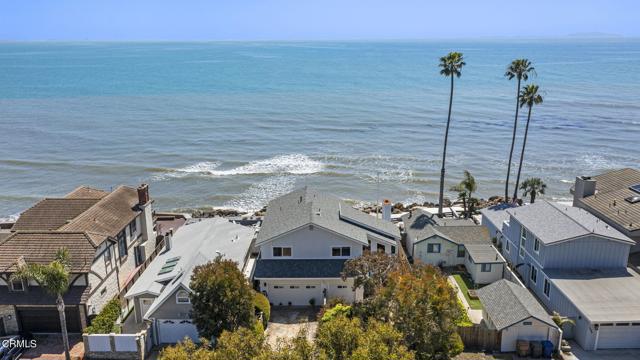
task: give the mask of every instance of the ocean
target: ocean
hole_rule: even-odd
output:
[[[368,203],[383,198],[406,203],[436,200],[450,81],[439,74],[438,58],[452,50],[463,52],[467,64],[456,83],[447,164],[446,188],[460,181],[464,169],[476,176],[479,197],[502,195],[514,114],[516,82],[503,77],[506,66],[513,58],[526,57],[533,62],[538,74],[529,81],[540,85],[545,102],[534,109],[522,177],[541,177],[548,185],[546,199],[569,200],[569,188],[576,175],[593,174],[620,167],[639,167],[640,100],[640,39],[589,40],[567,39],[561,40],[516,40],[353,42],[58,43],[54,42],[0,43],[0,217],[14,216],[41,198],[63,195],[82,184],[107,189],[123,184],[148,183],[157,209],[170,210],[215,206],[253,210],[261,208],[269,199],[307,184],[347,198]],[[521,140],[520,136],[514,158],[517,162]],[[527,118],[521,115],[521,131]]]

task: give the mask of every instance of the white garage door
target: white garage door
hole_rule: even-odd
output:
[[[606,326],[601,325],[599,331],[597,348],[600,349],[633,348],[640,348],[640,326],[621,325],[619,324],[615,326]]]
[[[268,298],[271,303],[276,306],[285,306],[289,305],[298,306],[308,306],[311,298],[315,299],[317,305],[322,305],[322,290],[320,284],[281,284],[276,285],[270,285],[268,291]]]
[[[190,320],[180,319],[156,319],[157,324],[158,338],[159,343],[170,343],[172,344],[184,340],[185,336],[190,338],[194,341],[198,341],[199,337],[196,326]]]

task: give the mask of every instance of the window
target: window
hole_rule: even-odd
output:
[[[307,285],[306,288],[309,289],[314,289],[317,287],[315,286]]]
[[[539,239],[537,238],[535,238],[534,241],[534,250],[537,254],[539,251],[539,247],[540,247],[539,243]]]
[[[137,230],[137,219],[135,219],[129,224],[130,232],[131,236],[133,237]]]
[[[275,284],[274,289],[283,289],[284,287],[285,286],[280,286],[276,285]]]
[[[440,244],[428,244],[427,247],[427,252],[430,253],[440,253]]]
[[[545,277],[543,289],[544,295],[548,298],[549,298],[550,290],[550,283],[548,279],[546,278]]]
[[[532,324],[532,322],[530,321],[526,321],[522,323],[523,325],[527,326],[531,326]]]
[[[377,244],[377,250],[378,252],[382,252],[382,253],[386,252],[386,248],[385,245],[379,244]]]
[[[177,292],[176,297],[176,303],[179,304],[189,304],[190,302],[190,300],[188,292],[184,290],[181,290]]]
[[[105,262],[110,262],[111,260],[111,246],[107,246],[107,247],[104,253],[104,258]]]
[[[396,247],[392,245],[391,248],[391,254],[396,254]]]
[[[530,277],[531,281],[535,284],[537,284],[537,270],[536,268],[532,266],[531,268],[531,272]]]
[[[505,243],[505,248],[508,254],[510,251],[510,246],[509,242],[510,244],[509,240],[506,240]]]
[[[332,256],[350,256],[350,247],[333,247],[332,250]]]
[[[290,288],[291,289],[297,289],[300,287],[298,286],[291,285]]]
[[[11,283],[12,290],[15,291],[24,291],[24,284],[22,280],[13,280]]]
[[[464,245],[458,245],[457,253],[457,257],[460,258],[464,258],[465,254],[465,249]]]
[[[337,288],[340,289],[345,289],[348,287],[345,285],[338,285]]]
[[[117,235],[117,240],[118,244],[119,254],[121,258],[125,257],[127,254],[128,248],[127,250],[126,237],[124,232],[125,231],[121,232]]]
[[[519,254],[521,258],[524,258],[525,253],[526,239],[526,231],[524,227],[521,227],[520,243]]]
[[[491,265],[493,264],[481,264],[481,272],[491,272]]]
[[[290,257],[292,252],[291,248],[289,247],[274,247],[273,250],[273,256],[276,257]]]

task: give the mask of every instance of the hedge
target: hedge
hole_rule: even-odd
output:
[[[270,318],[270,305],[269,301],[266,296],[261,293],[256,292],[254,298],[254,306],[257,312],[262,312],[263,316],[263,325],[266,329],[268,322]]]
[[[103,334],[116,333],[120,331],[116,326],[116,322],[121,313],[120,301],[116,298],[109,301],[97,316],[92,320],[91,325],[86,328],[85,332],[89,334]]]

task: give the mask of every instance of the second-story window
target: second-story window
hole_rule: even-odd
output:
[[[540,245],[539,240],[540,239],[536,238],[534,240],[534,250],[537,254],[539,251]]]
[[[13,291],[24,291],[25,286],[22,280],[14,280],[12,281],[11,282],[11,286]]]
[[[524,258],[525,253],[526,241],[526,229],[523,227],[521,227],[520,243],[519,252],[520,257]]]
[[[273,256],[276,257],[290,257],[292,253],[292,251],[291,247],[273,247]]]
[[[126,241],[126,237],[124,231],[121,231],[117,236],[117,240],[119,252],[119,254],[121,258],[126,256],[128,251]]]
[[[532,267],[531,270],[531,274],[530,278],[533,283],[536,284],[537,284],[537,269],[534,267]]]
[[[332,256],[338,257],[341,256],[343,257],[350,256],[350,247],[333,247],[332,250]]]
[[[549,298],[550,290],[550,283],[548,279],[546,277],[544,281],[543,291],[546,297]]]
[[[130,232],[132,239],[135,238],[135,234],[137,230],[137,219],[135,219],[129,224],[130,230]]]
[[[465,249],[464,245],[458,245],[457,252],[457,257],[460,258],[464,258],[465,256]]]

